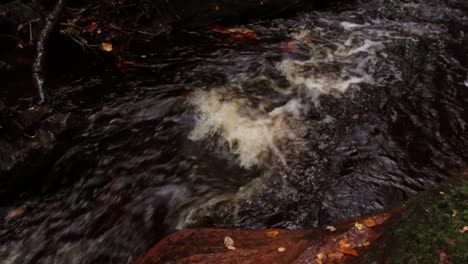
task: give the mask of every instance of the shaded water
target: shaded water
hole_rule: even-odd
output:
[[[468,158],[468,5],[463,1],[395,1],[364,1],[298,15],[292,18],[261,21],[239,26],[253,31],[258,36],[241,39],[210,30],[180,32],[167,39],[167,48],[156,44],[140,47],[141,54],[134,54],[134,63],[121,74],[111,73],[89,76],[62,86],[56,92],[56,108],[71,111],[81,123],[70,147],[48,172],[46,186],[52,184],[57,190],[40,196],[29,196],[1,210],[26,207],[25,217],[5,220],[1,226],[0,263],[127,263],[143,253],[163,235],[176,229],[198,226],[306,228],[335,222],[345,217],[367,214],[388,208],[448,178],[464,167]]]

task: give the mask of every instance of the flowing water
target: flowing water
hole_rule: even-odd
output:
[[[53,165],[46,177],[55,187],[46,194],[28,196],[2,208],[3,212],[19,207],[27,208],[25,215],[17,219],[6,219],[0,227],[0,263],[127,263],[142,254],[164,235],[177,229],[200,226],[215,226],[249,228],[307,228],[336,222],[346,217],[367,214],[387,209],[454,175],[466,166],[468,157],[468,4],[463,0],[385,0],[340,3],[322,10],[298,14],[294,17],[260,21],[235,26],[247,30],[207,30],[178,32],[164,40],[165,44],[143,45],[124,72],[90,75],[63,85],[55,93],[56,108],[71,111],[81,123],[68,149]]]

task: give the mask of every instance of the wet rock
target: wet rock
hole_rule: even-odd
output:
[[[318,259],[317,263],[335,263],[350,260],[366,250],[366,246],[371,244],[383,231],[392,218],[400,216],[402,209],[394,209],[386,213],[361,219],[354,218],[345,220],[331,230],[325,229],[291,230],[254,230],[204,229],[194,229],[178,232],[162,240],[142,257],[135,262],[139,264],[174,263],[250,263],[254,261],[260,263],[310,263]],[[227,249],[223,243],[226,236],[234,241],[234,250]]]
[[[2,120],[0,143],[0,197],[4,198],[29,190],[37,188],[35,184],[41,182],[41,172],[49,166],[55,156],[58,144],[58,138],[69,126],[69,114],[53,112],[49,109],[41,107],[35,107],[27,110],[18,112],[11,110],[9,114]],[[6,113],[8,109],[4,108],[0,113]]]
[[[161,16],[156,16],[153,22],[153,28],[163,28],[173,25],[198,26],[221,21],[229,21],[238,20],[242,18],[251,18],[261,16],[269,16],[276,15],[282,12],[300,7],[306,1],[298,0],[287,1],[281,0],[257,1],[199,1],[174,0],[164,2],[160,7],[165,15]]]

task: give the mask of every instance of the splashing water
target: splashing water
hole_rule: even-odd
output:
[[[124,76],[113,76],[118,81],[105,79],[102,75],[69,84],[67,81],[56,93],[64,105],[74,105],[75,115],[84,117],[83,130],[74,131],[72,146],[53,164],[47,179],[60,182],[58,189],[45,197],[28,197],[1,211],[6,213],[12,207],[26,207],[25,217],[9,220],[0,225],[0,263],[130,263],[165,234],[189,226],[223,226],[240,228],[304,228],[336,222],[343,218],[382,211],[447,178],[465,166],[468,159],[468,22],[466,1],[355,1],[342,7],[298,14],[296,17],[259,21],[241,26],[255,33],[255,40],[236,43],[213,31],[183,32],[165,40],[169,42],[166,49],[136,54]],[[88,103],[96,98],[95,91],[107,86],[109,94],[92,107],[75,101],[77,97]],[[79,91],[92,91],[87,102]]]
[[[228,77],[233,87],[227,88],[211,88],[207,90],[197,90],[192,98],[191,104],[195,106],[198,116],[197,123],[189,138],[193,140],[207,140],[217,135],[224,139],[217,143],[222,145],[227,143],[231,152],[239,157],[240,165],[246,168],[262,165],[268,167],[272,161],[270,157],[273,155],[280,163],[287,167],[283,146],[296,148],[300,145],[299,131],[294,131],[294,127],[298,128],[302,113],[306,112],[312,105],[319,108],[320,102],[319,97],[323,94],[341,96],[347,92],[350,87],[359,88],[359,83],[373,83],[373,70],[378,60],[379,54],[384,48],[383,40],[374,42],[371,38],[376,38],[376,31],[382,35],[383,31],[367,30],[364,25],[357,25],[347,22],[342,22],[338,24],[345,28],[346,32],[340,38],[341,42],[330,38],[329,43],[323,43],[324,38],[329,36],[315,36],[313,32],[321,32],[320,28],[315,27],[311,30],[301,30],[291,34],[294,40],[288,42],[284,49],[283,59],[275,66],[283,78],[287,80],[289,84],[285,87],[279,89],[274,79],[261,73],[248,78],[267,81],[264,93],[269,92],[278,100],[285,102],[284,106],[279,106],[268,112],[267,106],[274,98],[261,98],[262,103],[255,107],[244,85],[246,78],[244,73]],[[309,57],[306,61],[290,58],[297,50],[300,45],[302,56]],[[253,89],[263,89],[254,86]]]
[[[268,113],[259,109],[255,109],[248,106],[248,101],[237,98],[233,99],[228,98],[228,93],[226,89],[215,89],[207,92],[201,91],[197,91],[193,98],[193,104],[198,108],[199,116],[196,126],[189,137],[193,140],[199,140],[211,138],[215,133],[219,133],[223,139],[227,142],[232,153],[239,156],[241,166],[249,168],[255,165],[260,165],[261,161],[270,153],[277,157],[282,164],[286,166],[286,162],[277,145],[288,139],[294,139],[295,137],[288,124],[289,120],[286,116],[291,113],[297,112],[298,105],[296,101],[290,101],[285,106],[276,108],[272,111]]]

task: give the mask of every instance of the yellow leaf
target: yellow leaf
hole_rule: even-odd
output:
[[[316,255],[317,259],[316,257],[316,263],[319,264],[323,264],[323,259],[325,258],[325,254],[321,252]]]
[[[282,252],[286,251],[286,248],[282,247],[280,247],[276,250],[278,250],[278,252]]]
[[[365,226],[364,225],[357,222],[356,221],[355,226],[358,230],[361,230],[365,228]]]
[[[113,47],[111,43],[107,43],[105,42],[101,44],[101,49],[104,51],[109,52],[113,50]]]
[[[369,246],[370,244],[370,242],[368,241],[365,242],[361,245],[365,246]]]
[[[278,235],[279,233],[279,231],[275,230],[271,230],[273,231],[268,231],[267,230],[266,235],[270,237],[274,237]]]
[[[462,230],[458,231],[463,234],[463,233],[468,232],[468,226],[464,226]]]

